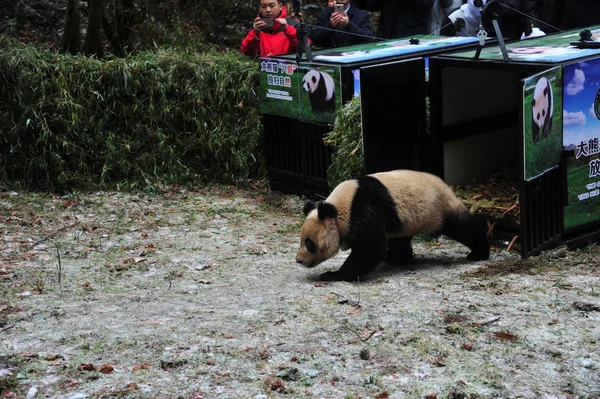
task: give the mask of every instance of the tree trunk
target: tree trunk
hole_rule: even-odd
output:
[[[133,22],[134,8],[133,0],[114,0],[112,8],[114,12],[114,24],[106,14],[105,15],[103,22],[104,31],[111,44],[111,51],[119,56],[124,56],[127,51],[129,37],[130,27]]]
[[[79,0],[68,0],[67,5],[63,36],[61,46],[62,51],[72,54],[76,54],[79,50],[80,40],[80,23]]]
[[[84,53],[87,55],[94,55],[99,58],[103,57],[102,44],[102,38],[101,34],[102,24],[105,8],[106,0],[90,0],[88,28],[84,48]]]
[[[118,41],[120,45],[120,50],[123,54],[127,51],[127,47],[129,39],[129,35],[131,23],[133,22],[134,4],[133,0],[116,0],[116,3],[120,3],[115,7],[116,13],[117,31]]]

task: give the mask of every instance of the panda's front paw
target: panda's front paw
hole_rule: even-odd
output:
[[[467,260],[473,261],[488,260],[489,258],[489,251],[481,251],[475,252],[477,251],[471,251],[467,256]]]
[[[354,276],[350,276],[339,272],[340,271],[335,271],[337,272],[326,272],[320,275],[320,280],[323,281],[345,281],[350,282],[357,281],[358,277]]]
[[[329,271],[330,272],[326,272],[320,275],[320,280],[323,281],[340,281],[340,277],[338,273]]]

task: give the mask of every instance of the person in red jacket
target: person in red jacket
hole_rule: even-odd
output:
[[[259,13],[253,23],[253,28],[242,41],[241,50],[245,55],[267,57],[290,53],[296,51],[299,41],[296,34],[296,30],[293,25],[293,20],[287,18],[287,10],[283,3],[284,0],[260,0]]]

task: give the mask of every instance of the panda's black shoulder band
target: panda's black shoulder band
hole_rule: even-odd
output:
[[[312,210],[316,209],[316,205],[314,202],[310,201],[306,202],[303,208],[303,213],[306,217]]]
[[[333,218],[337,217],[337,211],[336,207],[332,204],[327,202],[321,202],[318,206],[318,216],[320,220],[323,220],[327,218]]]

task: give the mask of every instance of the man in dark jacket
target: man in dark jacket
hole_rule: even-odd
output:
[[[336,0],[336,3],[343,5],[344,12],[335,12],[333,7],[329,7],[319,13],[317,17],[317,25],[326,29],[315,28],[311,35],[311,39],[314,45],[325,48],[344,46],[361,43],[372,40],[373,34],[370,21],[371,17],[369,13],[360,9],[350,4],[350,0]]]
[[[554,0],[553,9],[554,23],[560,23],[562,29],[566,30],[587,27],[595,25],[600,25],[600,0]]]
[[[430,13],[435,0],[356,0],[354,3],[360,8],[369,11],[381,11],[379,19],[379,23],[376,37],[389,39],[394,38],[410,36],[421,34],[429,34],[429,27]]]

